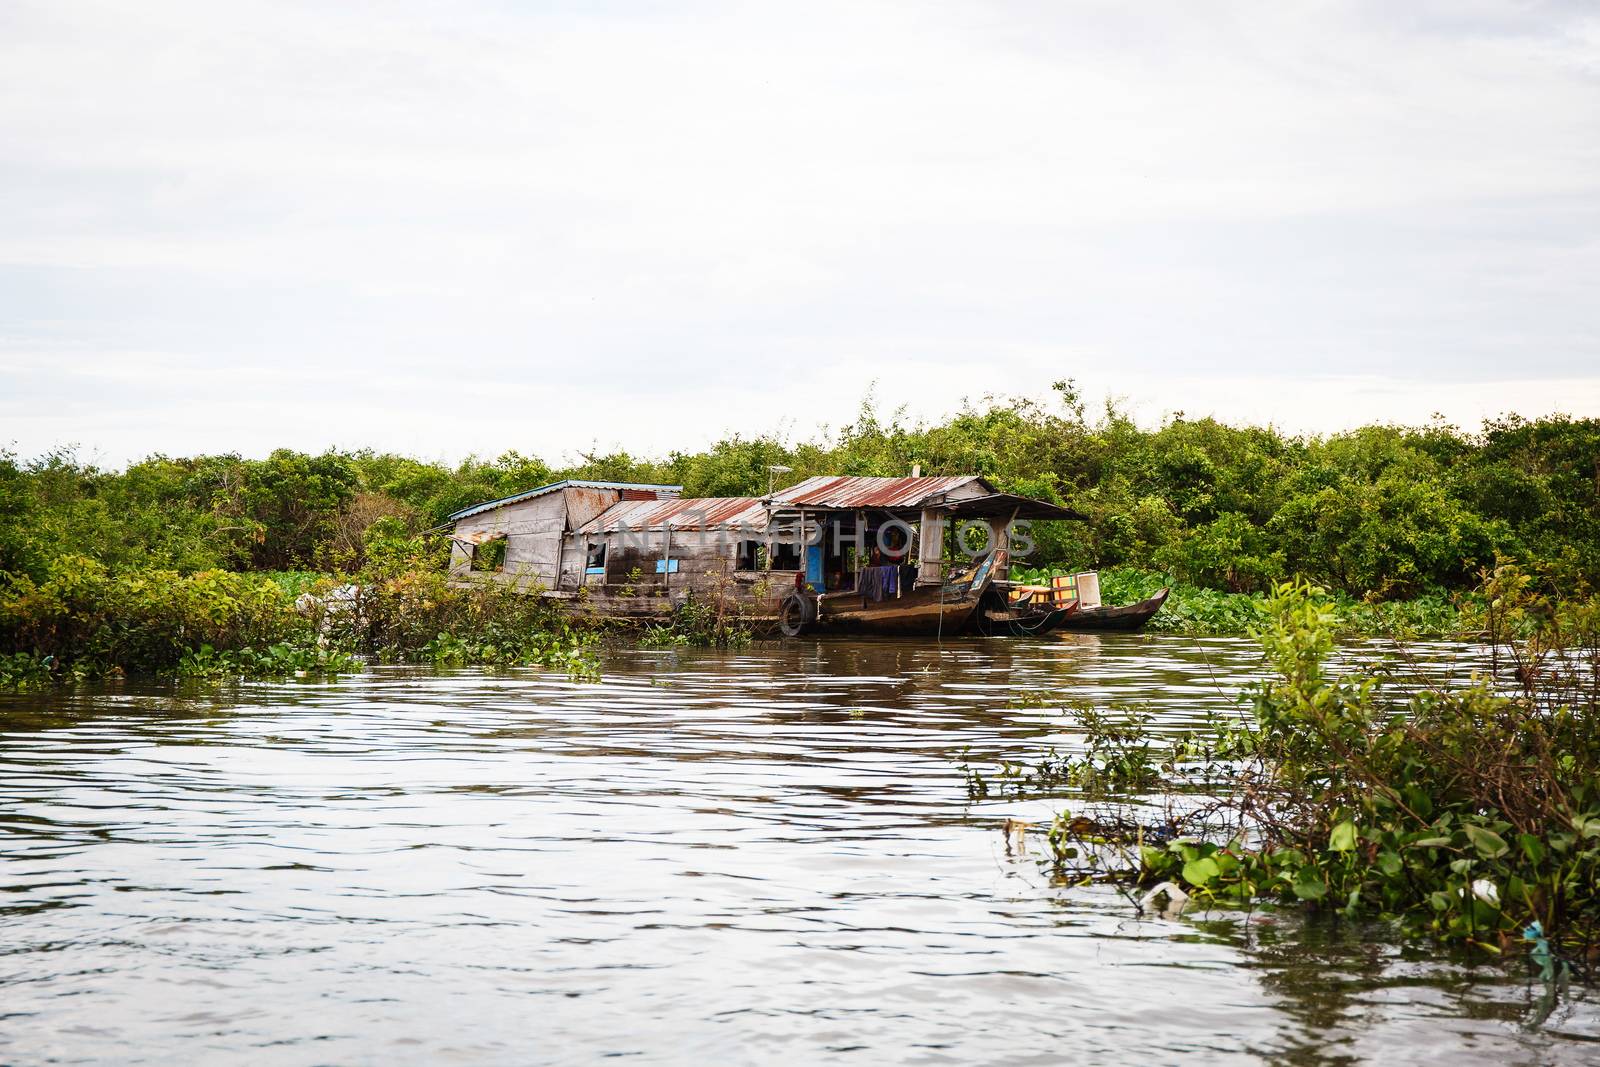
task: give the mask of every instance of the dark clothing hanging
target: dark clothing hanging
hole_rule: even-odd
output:
[[[895,565],[866,566],[860,570],[858,589],[864,598],[877,602],[898,596],[899,588],[899,567]]]

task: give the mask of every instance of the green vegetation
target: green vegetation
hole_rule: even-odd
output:
[[[1175,580],[1170,575],[1135,567],[1120,566],[1099,571],[1102,599],[1108,604],[1127,604],[1147,598],[1165,586],[1172,591],[1162,609],[1145,628],[1149,631],[1197,636],[1247,633],[1268,621],[1268,594],[1226,592]],[[1462,621],[1457,602],[1469,603],[1473,595],[1469,592],[1456,594],[1431,593],[1404,600],[1386,601],[1358,600],[1346,594],[1329,595],[1333,629],[1342,634],[1377,634],[1405,637],[1453,636],[1461,633]],[[1053,574],[1066,573],[1062,568],[1012,567],[1014,580],[1044,585]]]
[[[1251,717],[1158,746],[1140,723],[1098,714],[1080,719],[1085,751],[987,777],[968,769],[972,795],[1071,788],[1107,806],[1101,814],[1061,813],[1048,831],[1049,865],[1070,881],[1102,880],[1204,905],[1291,905],[1345,917],[1392,919],[1403,931],[1466,943],[1495,954],[1526,947],[1548,973],[1566,964],[1587,976],[1600,942],[1600,599],[1560,599],[1523,569],[1505,564],[1485,574],[1471,622],[1489,635],[1496,651],[1496,673],[1452,689],[1383,676],[1348,677],[1329,668],[1338,614],[1329,596],[1306,584],[1283,584],[1264,603],[1264,621],[1257,632],[1271,675],[1248,691]]]
[[[1373,426],[1318,439],[1177,416],[1155,430],[1141,429],[1114,407],[1090,419],[1070,382],[1058,385],[1055,401],[992,400],[929,426],[881,416],[866,403],[854,424],[795,444],[775,437],[727,438],[702,451],[652,460],[622,454],[588,455],[560,468],[511,451],[491,461],[470,458],[453,466],[370,452],[331,452],[316,456],[281,450],[260,461],[235,456],[151,457],[120,471],[102,470],[62,451],[27,462],[0,454],[0,571],[41,578],[51,559],[66,553],[92,557],[112,569],[356,571],[365,565],[366,533],[377,522],[395,523],[411,534],[440,524],[453,510],[566,477],[681,483],[689,496],[759,495],[767,490],[769,463],[794,467],[786,483],[818,474],[903,475],[917,464],[928,474],[979,473],[1008,490],[1071,503],[1090,518],[1086,523],[1040,524],[1032,565],[1068,569],[1132,567],[1160,573],[1197,590],[1259,593],[1298,575],[1355,601],[1383,602],[1470,589],[1476,571],[1502,555],[1550,567],[1566,582],[1600,578],[1600,420],[1504,418],[1471,433],[1436,424],[1419,428]]]
[[[1037,524],[1030,564],[1048,571],[1098,569],[1107,602],[1126,602],[1166,584],[1176,591],[1153,626],[1185,633],[1241,632],[1261,622],[1269,589],[1298,576],[1333,591],[1336,629],[1447,633],[1476,571],[1504,556],[1535,565],[1574,593],[1596,586],[1600,568],[1600,420],[1505,418],[1472,433],[1437,424],[1419,428],[1376,426],[1312,439],[1179,416],[1147,431],[1113,407],[1091,418],[1069,381],[1048,401],[991,399],[932,425],[876,413],[869,399],[852,424],[797,444],[774,436],[727,438],[702,451],[646,460],[625,454],[587,455],[559,468],[515,452],[448,465],[369,451],[147,458],[120,470],[104,470],[64,450],[27,461],[0,451],[0,600],[4,601],[0,678],[13,687],[108,669],[167,671],[209,644],[215,654],[271,648],[304,631],[284,605],[316,587],[398,581],[397,553],[419,572],[443,569],[443,542],[421,538],[455,510],[565,477],[680,483],[695,496],[760,495],[774,463],[794,468],[785,483],[819,474],[904,475],[916,464],[927,474],[982,473],[1002,489],[1073,504],[1089,521]],[[341,636],[353,651],[455,662],[547,657],[530,632],[573,636],[553,619],[527,617],[519,607],[463,607],[453,593],[404,599],[413,621],[378,620],[372,632]],[[472,636],[484,610],[500,613],[516,635]],[[214,609],[159,601],[151,586],[172,586],[172,597],[217,598]],[[47,626],[40,605],[71,594],[73,607]],[[256,590],[265,577],[284,595],[275,602]]]
[[[407,559],[386,568],[374,565],[342,589],[348,599],[329,600],[312,612],[331,639],[341,646],[387,662],[426,662],[441,666],[484,664],[498,666],[536,665],[590,678],[596,671],[593,653],[597,635],[572,623],[552,601],[520,594],[505,586],[487,583],[452,588],[444,572]]]
[[[753,627],[736,610],[731,599],[714,595],[706,597],[688,597],[665,622],[647,626],[640,637],[640,645],[649,648],[694,647],[726,649],[744,647],[752,641]]]
[[[259,576],[212,570],[183,574],[171,570],[135,569],[113,572],[100,561],[67,554],[51,561],[40,581],[23,574],[12,578],[0,600],[0,634],[17,673],[34,686],[47,678],[87,678],[114,672],[171,673],[187,662],[199,667],[219,663],[218,655],[268,649],[307,638],[308,626],[295,613],[292,601],[275,583]],[[32,669],[21,669],[24,659],[33,661]],[[284,673],[304,668],[297,664]]]
[[[21,690],[114,675],[149,674],[199,677],[335,675],[360,668],[359,654],[394,662],[529,664],[592,675],[594,636],[576,629],[545,602],[497,587],[457,589],[431,563],[436,552],[425,539],[406,539],[414,554],[397,554],[395,543],[369,547],[374,561],[356,576],[285,582],[279,576],[206,570],[189,573],[149,568],[113,570],[97,560],[67,554],[51,560],[41,578],[12,574],[0,592],[0,688]]]

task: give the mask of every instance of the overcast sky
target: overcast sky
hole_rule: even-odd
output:
[[[1436,411],[1467,424],[1502,410],[1600,415],[1600,4],[1558,3],[861,3],[187,3],[0,0],[0,441],[26,455],[71,442],[109,463],[148,453],[370,445],[443,458],[515,448],[557,461],[581,448],[693,449],[726,432],[808,434],[849,419],[872,382],[883,406],[935,417],[986,393],[1038,393],[1071,376],[1093,397],[1120,395],[1148,422],[1175,410],[1319,431],[1376,419],[1421,423]]]

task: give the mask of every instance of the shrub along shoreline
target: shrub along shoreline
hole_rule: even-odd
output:
[[[0,690],[30,690],[114,676],[245,677],[331,676],[363,669],[363,660],[456,665],[536,666],[582,676],[594,675],[596,634],[566,618],[550,603],[496,586],[452,587],[441,570],[426,568],[426,560],[402,556],[358,574],[285,582],[268,575],[209,570],[188,573],[157,569],[110,570],[93,559],[68,555],[53,560],[41,581],[15,576],[0,589]]]
[[[356,574],[206,570],[188,573],[147,567],[114,571],[91,558],[67,554],[50,561],[41,580],[16,575],[0,585],[0,690],[32,689],[117,675],[197,677],[276,677],[341,674],[362,669],[362,659],[440,665],[531,665],[593,675],[600,630],[561,611],[560,606],[488,583],[467,588],[450,586],[431,539],[391,536],[373,545],[370,565]],[[1270,620],[1272,600],[1264,594],[1226,593],[1176,582],[1157,572],[1125,567],[1100,572],[1107,603],[1132,603],[1168,584],[1173,594],[1147,629],[1153,633],[1193,636],[1246,635]],[[1440,596],[1372,604],[1341,597],[1328,599],[1330,627],[1343,636],[1449,637],[1460,632],[1462,618],[1455,604]],[[747,625],[692,604],[670,622],[643,628],[639,640],[647,646],[739,647],[753,637]],[[1050,570],[1016,569],[1025,580],[1042,580]]]
[[[726,437],[703,449],[657,457],[586,454],[557,465],[513,451],[446,464],[368,450],[146,457],[116,470],[103,468],[66,449],[26,459],[0,447],[0,676],[28,686],[109,672],[265,673],[348,669],[338,654],[446,661],[562,660],[580,633],[553,614],[505,599],[486,604],[444,588],[442,541],[419,539],[458,509],[566,478],[680,484],[689,497],[756,496],[815,475],[981,474],[1002,491],[1070,503],[1087,521],[1035,523],[1028,564],[1066,571],[1100,570],[1106,602],[1130,603],[1167,584],[1175,590],[1150,630],[1193,635],[1243,633],[1263,623],[1267,592],[1280,580],[1303,577],[1336,592],[1334,629],[1346,634],[1450,635],[1459,605],[1479,569],[1504,556],[1537,564],[1570,590],[1600,585],[1600,419],[1503,417],[1473,432],[1438,423],[1417,427],[1374,425],[1328,436],[1297,437],[1277,430],[1174,416],[1155,428],[1142,428],[1115,405],[1091,414],[1073,382],[1061,381],[1047,397],[990,397],[935,422],[913,422],[876,408],[869,394],[853,422],[797,441],[780,434]],[[361,626],[309,630],[250,576],[273,574],[286,598],[347,582],[362,589]],[[701,604],[650,635],[654,643],[727,645],[744,639],[741,625]]]

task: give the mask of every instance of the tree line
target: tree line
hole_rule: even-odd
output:
[[[1008,491],[1071,504],[1088,522],[1037,524],[1033,565],[1078,568],[1129,566],[1164,572],[1193,585],[1231,592],[1255,592],[1297,575],[1357,598],[1388,600],[1468,588],[1497,556],[1523,560],[1576,587],[1600,579],[1600,419],[1505,416],[1468,431],[1437,421],[1418,427],[1374,425],[1323,437],[1176,416],[1144,429],[1115,404],[1090,414],[1071,382],[1061,382],[1047,398],[990,398],[930,424],[879,410],[869,397],[852,423],[795,443],[775,435],[726,437],[703,450],[656,457],[588,453],[560,466],[515,451],[448,464],[365,450],[309,454],[283,449],[259,460],[231,454],[176,458],[156,454],[117,470],[101,468],[64,449],[31,459],[0,452],[0,571],[39,582],[60,556],[88,556],[114,571],[145,567],[196,571],[358,570],[375,539],[411,535],[439,526],[452,511],[568,477],[681,484],[689,496],[751,496],[765,493],[773,464],[794,468],[777,486],[820,474],[904,476],[917,464],[925,474],[981,474]]]

